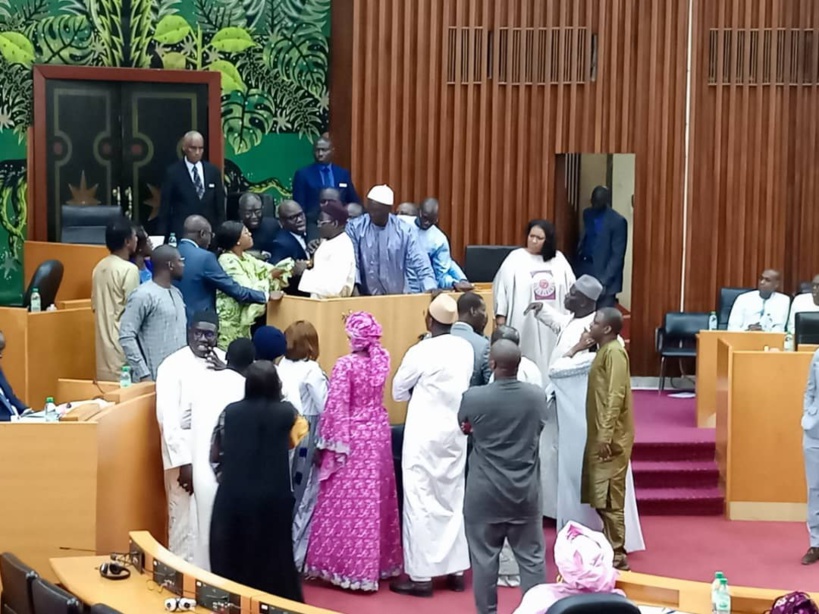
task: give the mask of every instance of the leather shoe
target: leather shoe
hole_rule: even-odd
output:
[[[620,571],[631,571],[627,558],[625,556],[614,560],[613,565],[614,568]]]
[[[801,560],[802,565],[811,565],[819,561],[819,547],[810,547],[807,551]]]
[[[459,575],[452,574],[447,577],[447,586],[451,591],[456,592],[465,592],[465,582],[463,574]]]
[[[420,597],[433,597],[433,585],[432,581],[420,582],[415,582],[409,579],[402,580],[395,580],[390,583],[390,589],[391,591],[399,594]]]

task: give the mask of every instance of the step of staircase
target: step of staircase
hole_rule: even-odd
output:
[[[636,489],[647,488],[653,488],[662,489],[671,486],[675,488],[713,488],[719,485],[719,474],[717,464],[713,461],[636,461],[632,463],[632,470]]]
[[[681,461],[714,462],[715,456],[715,445],[713,441],[650,442],[635,442],[632,452],[632,462],[643,461],[654,461],[658,462]]]
[[[724,510],[724,501],[722,493],[719,488],[644,488],[636,487],[636,493],[639,513],[643,515],[684,515],[691,516],[714,515],[722,515]]]

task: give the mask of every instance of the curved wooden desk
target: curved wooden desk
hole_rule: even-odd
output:
[[[131,551],[140,550],[144,553],[144,573],[140,574],[133,570],[130,579],[114,581],[101,578],[98,571],[99,565],[110,558],[97,556],[50,559],[51,566],[62,584],[86,604],[104,603],[126,614],[140,614],[164,611],[165,599],[175,596],[170,591],[159,587],[153,580],[152,573],[156,561],[182,574],[182,596],[194,598],[202,584],[230,593],[239,603],[227,610],[231,614],[337,614],[331,611],[294,602],[241,585],[196,567],[170,552],[145,531],[130,532]],[[196,612],[211,612],[212,610],[197,606]]]

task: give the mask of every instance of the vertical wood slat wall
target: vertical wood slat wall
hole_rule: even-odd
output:
[[[693,40],[687,233],[684,228],[686,72],[689,0],[333,0],[331,44],[331,130],[336,138],[337,159],[350,167],[362,193],[375,183],[390,183],[400,201],[435,195],[443,202],[441,226],[449,234],[456,257],[466,244],[513,244],[520,241],[524,224],[532,217],[548,217],[566,231],[567,212],[556,211],[554,182],[564,180],[555,156],[566,153],[636,153],[632,305],[632,369],[635,374],[657,374],[654,333],[666,311],[679,310],[683,287],[686,310],[712,310],[719,286],[753,285],[762,267],[782,268],[789,291],[819,270],[819,242],[811,240],[819,226],[815,200],[817,155],[817,92],[812,70],[819,71],[819,5],[813,0],[693,0]]]

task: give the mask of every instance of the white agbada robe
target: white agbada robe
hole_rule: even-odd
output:
[[[213,431],[222,412],[230,404],[244,399],[245,377],[230,369],[219,371],[210,371],[207,377],[199,381],[192,405],[191,420],[193,479],[197,521],[197,535],[193,551],[195,565],[210,572],[209,542],[212,511],[218,486],[213,469],[210,463],[210,453]]]
[[[325,298],[348,297],[352,295],[356,279],[356,257],[352,241],[345,232],[332,239],[324,241],[320,244],[313,257],[313,267],[304,271],[299,284],[299,291],[310,293],[311,298],[321,299]]]
[[[560,331],[551,371],[551,383],[547,393],[555,397],[556,413],[558,426],[555,464],[551,449],[544,450],[543,439],[541,443],[541,471],[544,472],[544,456],[557,472],[556,514],[558,531],[572,520],[596,531],[602,531],[602,522],[598,514],[589,505],[581,503],[580,493],[584,450],[587,436],[586,413],[586,398],[589,373],[595,354],[583,349],[570,359],[564,354],[578,343],[582,334],[592,324],[594,313],[582,318],[559,316],[544,310],[537,317],[543,322],[550,322],[551,327]],[[637,507],[632,471],[629,464],[626,481],[625,521],[627,553],[645,549]]]
[[[470,343],[449,333],[422,340],[407,351],[393,380],[393,396],[396,401],[409,401],[404,433],[402,468],[404,495],[403,521],[404,570],[416,581],[461,572],[469,568],[469,555],[464,523],[465,470],[467,451],[467,439],[461,432],[457,417],[462,395],[469,387],[474,364],[474,353]]]
[[[539,301],[560,313],[567,314],[563,301],[576,278],[569,263],[559,250],[551,260],[544,262],[541,256],[531,254],[523,247],[510,253],[502,264],[493,282],[494,314],[506,316],[506,324],[518,330],[520,337],[520,347],[522,355],[536,363],[540,370],[544,386],[548,384],[548,371],[550,360],[556,341],[556,334],[548,327],[541,324],[533,312],[523,313],[531,302]]]
[[[192,463],[191,411],[196,392],[205,380],[213,374],[205,360],[195,356],[189,346],[185,346],[167,357],[158,368],[156,380],[156,411],[162,439],[161,443],[169,521],[168,530],[168,550],[189,562],[193,562],[195,542],[197,538],[196,506],[191,497],[178,483],[179,467]],[[225,355],[218,348],[214,350],[223,361]]]

